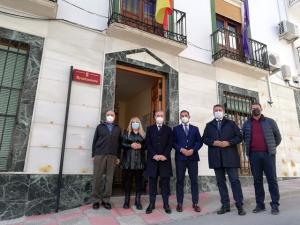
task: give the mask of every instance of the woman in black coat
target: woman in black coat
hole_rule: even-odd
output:
[[[136,117],[131,119],[127,129],[123,136],[122,144],[123,150],[122,167],[124,171],[124,178],[123,176],[124,183],[125,195],[125,199],[123,207],[126,209],[130,207],[130,199],[131,187],[134,177],[135,181],[136,193],[135,205],[138,210],[142,210],[141,199],[141,194],[143,186],[143,172],[145,168],[145,133],[142,126],[140,119]]]

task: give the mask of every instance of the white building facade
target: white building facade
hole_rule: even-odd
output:
[[[288,41],[286,36],[279,38],[278,25],[282,20],[300,26],[300,1],[269,0],[261,1],[249,0],[251,57],[244,58],[242,43],[243,2],[236,0],[173,1],[174,9],[166,29],[156,23],[153,16],[156,0],[60,0],[56,1],[40,0],[13,3],[3,0],[0,5],[0,172],[0,219],[6,219],[29,215],[46,213],[55,209],[58,173],[62,164],[62,182],[60,208],[65,209],[90,202],[92,165],[91,148],[94,131],[108,109],[117,111],[117,120],[122,129],[126,129],[130,117],[138,115],[145,126],[150,125],[153,111],[159,108],[166,110],[167,122],[171,127],[179,124],[179,111],[185,109],[191,113],[191,122],[199,127],[201,132],[212,117],[212,105],[219,103],[224,105],[228,116],[241,126],[250,113],[249,104],[260,101],[265,115],[275,119],[283,137],[277,156],[277,173],[279,178],[299,177],[300,173],[300,89],[298,81],[300,73],[300,42],[294,30],[295,37]],[[65,119],[71,66],[76,69],[100,74],[100,85],[72,81],[68,119],[65,125]],[[213,171],[208,169],[207,146],[200,149],[199,175],[201,191],[208,191],[215,188]],[[244,182],[251,181],[248,160],[241,145],[239,149],[241,157],[241,174]],[[121,171],[117,170],[114,187],[119,187],[121,183]],[[66,133],[63,164],[61,160],[64,129]],[[276,62],[269,67],[270,56],[274,56]]]

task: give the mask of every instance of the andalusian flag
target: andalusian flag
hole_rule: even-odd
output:
[[[155,18],[157,23],[162,24],[165,29],[167,29],[168,25],[168,16],[172,14],[173,9],[172,8],[172,0],[158,0],[156,1],[156,5]]]

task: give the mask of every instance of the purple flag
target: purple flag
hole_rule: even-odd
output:
[[[248,0],[244,0],[243,5],[244,5],[243,10],[243,27],[242,36],[243,48],[244,56],[248,59],[249,59],[251,55],[250,54],[249,38],[248,35],[250,23],[249,18],[249,9]]]

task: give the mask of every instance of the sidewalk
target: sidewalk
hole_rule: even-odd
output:
[[[122,208],[123,202],[123,198],[117,197],[112,198],[113,209],[109,211],[104,209],[102,207],[98,210],[93,210],[89,204],[78,208],[73,209],[51,214],[36,216],[24,217],[17,219],[6,221],[1,221],[0,225],[79,225],[133,225],[156,224],[178,220],[182,220],[212,213],[215,213],[220,207],[218,192],[207,192],[205,193],[200,193],[200,205],[202,209],[201,213],[194,212],[192,208],[191,197],[188,193],[185,197],[184,211],[181,213],[176,212],[176,196],[170,196],[170,205],[172,209],[172,214],[166,214],[162,207],[162,201],[160,196],[158,196],[155,210],[149,215],[145,214],[145,209],[148,204],[148,196],[143,196],[142,201],[144,210],[136,210],[134,206],[126,210]],[[279,182],[280,190],[282,196],[292,196],[300,193],[300,179],[293,179]],[[245,200],[245,204],[248,204],[254,200],[254,190],[252,185],[248,187],[244,187],[243,190]],[[267,202],[269,198],[267,186],[266,187]],[[134,198],[133,196],[130,203],[134,203]],[[268,204],[266,208],[270,208]]]

